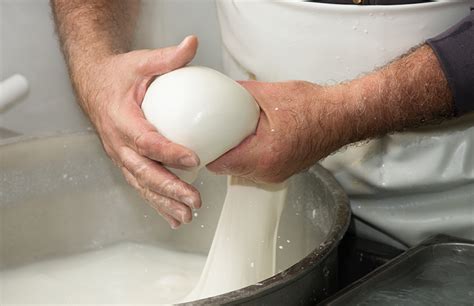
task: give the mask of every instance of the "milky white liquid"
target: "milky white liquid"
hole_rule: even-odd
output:
[[[133,243],[123,243],[92,251],[60,257],[19,267],[0,271],[0,304],[16,303],[49,304],[78,304],[82,303],[101,304],[167,304],[199,299],[224,293],[257,283],[275,274],[275,253],[276,235],[281,213],[286,197],[286,188],[284,184],[276,185],[264,185],[256,184],[240,178],[229,178],[226,197],[211,248],[207,260],[205,256],[189,253],[179,252],[152,245]]]
[[[111,304],[116,303],[137,305],[143,303],[164,304],[174,302],[181,299],[195,286],[206,260],[206,256],[173,251],[155,246],[132,243],[124,243],[93,251],[31,264],[14,269],[5,270],[0,273],[0,304],[15,303],[53,304],[66,303],[74,304],[87,303],[104,303]]]
[[[285,183],[272,185],[258,184],[242,178],[228,177],[227,193],[211,248],[202,274],[198,283],[193,290],[183,301],[190,301],[200,299],[239,289],[263,280],[275,274],[276,240],[278,225],[286,198],[287,190]]]

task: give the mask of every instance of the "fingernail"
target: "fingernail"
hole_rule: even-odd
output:
[[[186,156],[182,157],[179,160],[180,165],[187,167],[195,167],[199,165],[199,160],[195,157],[191,155]]]
[[[195,208],[195,200],[191,197],[184,197],[182,200],[184,203],[192,208]]]
[[[185,45],[185,41],[186,42],[188,37],[184,38],[182,42],[178,45],[178,49],[184,48],[182,47]]]
[[[171,228],[174,230],[178,228],[180,225],[180,223],[169,223]]]
[[[191,218],[186,218],[186,213],[182,213],[181,215],[181,219],[183,224],[187,224],[191,222]]]

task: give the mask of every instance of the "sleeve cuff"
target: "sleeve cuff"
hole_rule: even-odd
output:
[[[454,98],[455,115],[459,116],[469,112],[474,111],[474,12],[471,10],[471,14],[454,26],[441,34],[428,40],[427,43],[432,48],[438,59],[451,90]]]

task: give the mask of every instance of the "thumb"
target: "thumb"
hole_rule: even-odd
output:
[[[182,67],[189,63],[195,56],[198,46],[198,40],[196,36],[192,35],[186,37],[179,45],[165,48],[157,49],[149,51],[148,57],[146,59],[140,66],[139,73],[146,76],[151,76],[160,75]]]

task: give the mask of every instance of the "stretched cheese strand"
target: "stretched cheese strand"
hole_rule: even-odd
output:
[[[275,274],[275,253],[277,229],[286,198],[287,188],[285,183],[272,185],[255,183],[242,178],[228,177],[227,193],[211,248],[205,266],[198,283],[191,293],[184,300],[191,301],[225,293],[251,285],[270,277]]]

